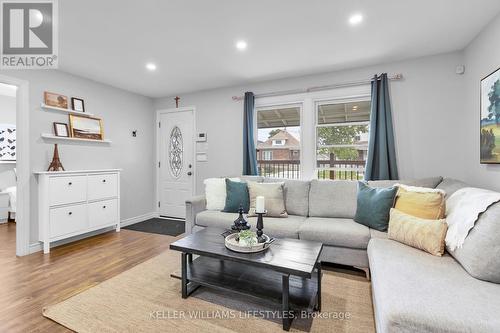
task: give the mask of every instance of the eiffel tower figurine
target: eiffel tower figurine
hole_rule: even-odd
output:
[[[47,171],[65,171],[65,170],[59,158],[58,147],[57,143],[56,145],[55,143],[53,158],[52,162],[51,162]]]

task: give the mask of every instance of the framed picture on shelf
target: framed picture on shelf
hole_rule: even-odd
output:
[[[55,137],[56,136],[61,137],[69,137],[69,134],[68,125],[65,123],[54,122],[53,124]]]
[[[44,101],[45,105],[55,107],[66,109],[68,109],[68,97],[60,94],[48,92],[44,92]]]
[[[77,115],[69,115],[70,123],[70,133],[71,137],[78,138],[97,140],[103,140],[104,138],[102,119],[93,117],[89,117]]]
[[[81,112],[85,112],[84,104],[84,100],[79,98],[73,97],[71,99],[72,110]]]
[[[480,164],[500,164],[500,68],[498,69],[481,80],[480,107]]]

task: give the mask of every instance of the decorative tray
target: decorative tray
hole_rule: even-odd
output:
[[[250,246],[240,244],[238,240],[238,233],[234,233],[225,237],[225,244],[226,248],[236,252],[247,253],[255,253],[260,252],[266,250],[275,239],[270,237],[266,235],[262,235],[266,241],[263,243],[256,243]]]

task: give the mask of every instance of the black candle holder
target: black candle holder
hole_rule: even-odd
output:
[[[267,240],[263,237],[263,233],[262,229],[264,228],[263,221],[263,215],[264,215],[268,212],[266,211],[262,212],[264,213],[255,213],[258,215],[256,227],[257,229],[256,235],[257,233],[257,239],[258,243],[263,243]]]
[[[248,223],[245,219],[243,215],[243,209],[242,205],[240,205],[239,210],[239,217],[235,220],[233,225],[231,227],[232,230],[238,230],[236,231],[246,230],[250,229],[250,225]]]

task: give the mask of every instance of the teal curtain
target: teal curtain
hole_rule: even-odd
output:
[[[244,115],[243,138],[243,175],[258,175],[256,152],[254,138],[254,111],[255,97],[252,92],[246,92],[244,99]]]
[[[389,87],[387,74],[385,73],[379,76],[375,75],[371,82],[371,107],[369,147],[365,175],[365,180],[395,180],[399,179],[396,158],[396,154],[394,136],[389,93]]]

